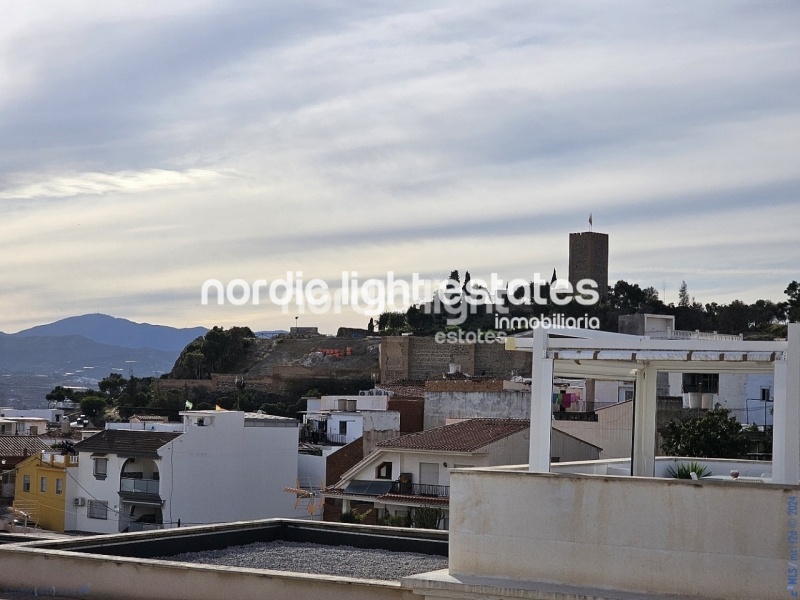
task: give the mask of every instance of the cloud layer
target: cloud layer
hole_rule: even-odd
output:
[[[782,298],[786,283],[799,278],[800,246],[800,135],[800,16],[793,2],[704,4],[455,2],[354,3],[331,1],[294,3],[204,2],[137,3],[82,1],[45,9],[13,1],[0,28],[0,273],[0,330],[8,332],[69,315],[95,311],[178,326],[245,324],[257,329],[288,327],[295,319],[272,307],[201,307],[199,289],[205,279],[275,279],[292,270],[335,282],[343,270],[356,270],[365,277],[395,272],[445,276],[455,267],[478,276],[526,277],[567,268],[568,232],[586,230],[591,211],[596,229],[611,234],[610,275],[666,291],[666,301],[675,301],[682,279],[700,302]],[[362,316],[344,315],[313,319],[327,332],[339,325],[364,325]]]

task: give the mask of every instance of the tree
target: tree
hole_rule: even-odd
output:
[[[749,441],[740,423],[730,416],[730,410],[721,408],[707,411],[704,415],[683,421],[674,420],[669,423],[662,435],[662,449],[666,455],[675,456],[719,458],[738,458],[746,455],[749,445]]]
[[[787,309],[787,316],[790,322],[800,322],[800,283],[794,279],[787,287],[784,292],[789,297]]]
[[[119,373],[111,373],[109,376],[101,380],[98,384],[99,390],[113,398],[117,397],[121,391],[126,386],[127,382]]]
[[[678,307],[689,307],[691,303],[690,298],[688,291],[688,287],[684,279],[681,284],[679,291],[679,296]]]
[[[105,398],[97,396],[87,396],[80,401],[81,412],[90,418],[96,417],[104,412],[107,405]]]

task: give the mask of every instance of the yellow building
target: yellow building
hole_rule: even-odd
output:
[[[55,452],[42,452],[23,461],[17,465],[14,507],[29,514],[30,519],[44,529],[61,532],[74,527],[74,508],[66,502],[68,481],[71,477],[67,470],[78,467],[78,456],[63,456]]]

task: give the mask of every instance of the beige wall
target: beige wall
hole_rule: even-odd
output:
[[[268,572],[222,567],[170,563],[159,561],[116,557],[112,560],[104,556],[31,549],[15,551],[13,545],[0,546],[0,594],[15,596],[53,595],[63,597],[105,598],[111,600],[218,600],[222,598],[290,598],[294,600],[318,600],[322,598],[346,598],[350,600],[413,600],[414,596],[410,590],[402,590],[398,582],[374,582],[336,577],[290,573]]]
[[[696,598],[738,600],[787,598],[788,528],[797,531],[797,525],[786,512],[791,498],[800,495],[800,486],[671,480],[603,476],[542,474],[497,470],[451,472],[450,571],[456,575],[537,581],[665,594],[684,594]]]
[[[598,421],[558,421],[554,423],[561,430],[585,441],[603,448],[599,458],[604,459],[630,457],[632,440],[633,410],[633,403],[629,401],[596,410]]]

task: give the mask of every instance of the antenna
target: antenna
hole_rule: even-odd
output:
[[[302,488],[298,477],[296,480],[296,487],[290,487],[284,488],[284,492],[293,493],[297,496],[294,505],[296,510],[303,500],[308,500],[306,510],[312,518],[316,515],[317,511],[322,508],[324,501],[322,498],[318,498],[318,492],[310,485]],[[321,484],[320,491],[325,487],[324,483],[321,479],[320,484]]]

